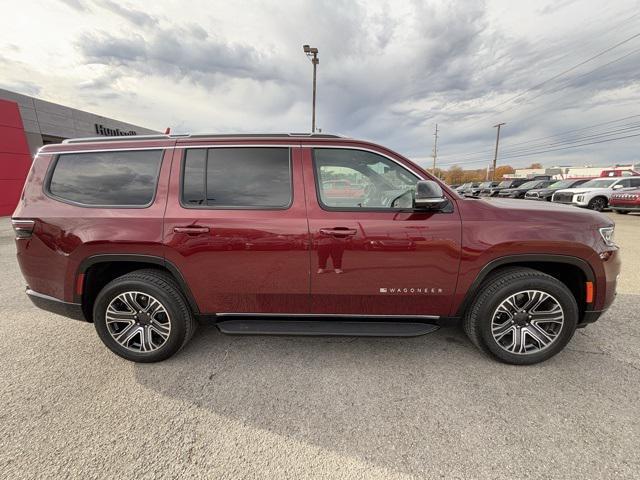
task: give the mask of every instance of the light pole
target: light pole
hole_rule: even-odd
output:
[[[316,110],[316,79],[317,65],[319,64],[318,53],[318,49],[307,45],[303,45],[303,50],[306,55],[311,61],[313,65],[313,89],[312,112],[312,125],[311,134],[315,133],[316,127],[315,128]]]
[[[507,124],[503,122],[493,126],[496,128],[497,126],[497,134],[496,141],[494,158],[493,163],[493,167],[492,180],[495,181],[496,179],[496,168],[498,153],[498,147],[499,143],[500,133],[501,126]]]

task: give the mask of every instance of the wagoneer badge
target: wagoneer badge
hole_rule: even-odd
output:
[[[438,288],[394,288],[382,287],[379,289],[380,293],[393,294],[442,294],[444,289]]]

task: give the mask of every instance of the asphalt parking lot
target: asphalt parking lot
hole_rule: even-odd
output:
[[[491,361],[473,348],[458,328],[447,328],[423,337],[405,339],[271,337],[235,337],[220,335],[214,327],[202,327],[184,351],[162,364],[138,365],[121,360],[103,347],[91,325],[64,319],[34,308],[24,294],[24,283],[14,257],[14,242],[8,219],[0,219],[0,395],[0,470],[2,478],[419,478],[638,478],[640,470],[640,274],[640,215],[612,215],[618,225],[616,237],[623,250],[623,270],[615,304],[599,322],[577,333],[565,351],[543,365],[516,368]]]

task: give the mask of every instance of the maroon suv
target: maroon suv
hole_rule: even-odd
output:
[[[13,218],[19,263],[28,286],[27,293],[37,307],[93,323],[101,339],[114,353],[133,361],[148,362],[165,359],[179,350],[192,335],[199,320],[212,320],[222,332],[233,334],[281,334],[407,336],[425,334],[445,323],[460,320],[474,345],[505,363],[530,364],[545,360],[563,349],[576,329],[596,320],[613,301],[620,267],[618,249],[613,242],[613,222],[603,214],[561,205],[512,200],[463,198],[411,161],[379,145],[331,135],[159,135],[144,137],[80,139],[43,147],[36,157]]]

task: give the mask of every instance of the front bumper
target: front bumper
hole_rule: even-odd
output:
[[[26,294],[35,306],[46,311],[70,318],[76,320],[87,321],[84,315],[80,304],[66,302],[61,300],[32,290],[27,287]]]

